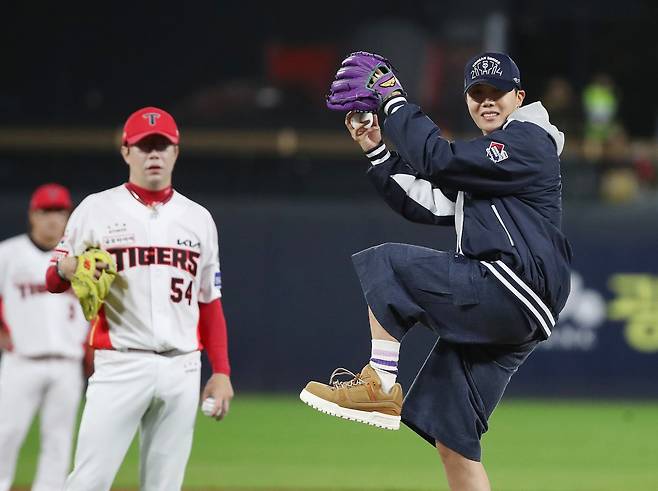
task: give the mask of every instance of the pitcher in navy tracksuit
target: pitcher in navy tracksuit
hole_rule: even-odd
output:
[[[525,92],[521,88],[519,71],[512,59],[502,53],[483,53],[466,64],[464,92],[469,113],[484,135],[474,140],[450,142],[442,137],[439,128],[416,106],[398,94],[384,103],[384,134],[397,151],[390,150],[381,139],[377,116],[371,128],[353,127],[349,113],[345,123],[370,160],[368,176],[381,196],[394,210],[413,222],[455,226],[457,239],[455,251],[445,252],[403,244],[383,244],[355,254],[353,260],[369,309],[374,352],[370,362],[383,382],[398,366],[395,345],[418,322],[440,336],[403,401],[401,420],[438,449],[452,490],[490,490],[487,476],[480,462],[480,438],[487,429],[487,422],[512,376],[539,342],[548,338],[569,295],[571,249],[561,230],[561,182],[559,157],[565,138],[549,121],[548,114],[539,101],[522,107]],[[365,379],[347,386],[333,389],[356,392]],[[349,395],[337,399],[356,399]]]

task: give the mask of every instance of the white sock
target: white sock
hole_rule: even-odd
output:
[[[398,370],[398,366],[400,343],[395,341],[372,339],[372,345],[371,358],[369,364],[376,372],[380,379],[382,384],[382,389],[388,393],[396,382]]]

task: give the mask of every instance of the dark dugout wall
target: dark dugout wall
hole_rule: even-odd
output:
[[[368,358],[370,346],[365,304],[349,257],[354,252],[384,242],[404,242],[442,249],[454,248],[454,230],[408,223],[379,202],[299,202],[218,203],[212,207],[221,230],[220,236],[225,286],[225,302],[231,326],[231,346],[236,384],[248,390],[297,390],[311,377],[325,380],[337,365],[358,371]],[[513,379],[509,393],[528,395],[611,396],[658,397],[654,374],[658,372],[658,272],[656,212],[582,206],[567,207],[565,226],[574,250],[572,297],[551,340],[541,345]],[[408,384],[434,343],[434,336],[419,326],[408,337],[402,349],[401,379]]]
[[[369,357],[370,346],[365,303],[349,255],[382,242],[404,242],[442,249],[454,248],[454,230],[408,223],[374,198],[374,192],[365,200],[315,199],[224,199],[212,194],[187,193],[212,211],[219,228],[225,308],[228,321],[234,384],[239,391],[298,391],[310,378],[325,380],[337,365],[358,371]],[[508,393],[519,395],[643,397],[658,397],[655,375],[658,371],[658,214],[654,206],[638,209],[566,204],[565,227],[574,248],[574,275],[572,296],[551,339],[541,345],[514,377]],[[422,328],[415,328],[402,347],[401,380],[407,386],[434,343],[434,335]],[[28,193],[4,193],[2,211],[2,238],[23,232]]]

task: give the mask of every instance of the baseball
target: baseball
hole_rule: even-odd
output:
[[[208,397],[203,401],[201,409],[203,414],[210,417],[214,415],[214,411],[215,399],[212,397]]]
[[[357,128],[361,126],[365,128],[370,128],[374,122],[373,114],[369,112],[362,113],[356,112],[351,117],[350,122],[353,128]]]

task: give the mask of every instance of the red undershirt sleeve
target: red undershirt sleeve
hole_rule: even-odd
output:
[[[54,293],[61,293],[67,290],[70,286],[70,282],[63,279],[58,275],[56,265],[51,265],[48,269],[46,273],[46,286],[49,292]]]
[[[0,298],[0,330],[9,331],[8,327],[5,322],[3,308],[3,300],[1,296]]]
[[[227,330],[221,300],[218,298],[209,303],[199,303],[199,329],[200,341],[206,352],[211,365],[213,373],[222,373],[230,376],[230,367],[228,353]]]

